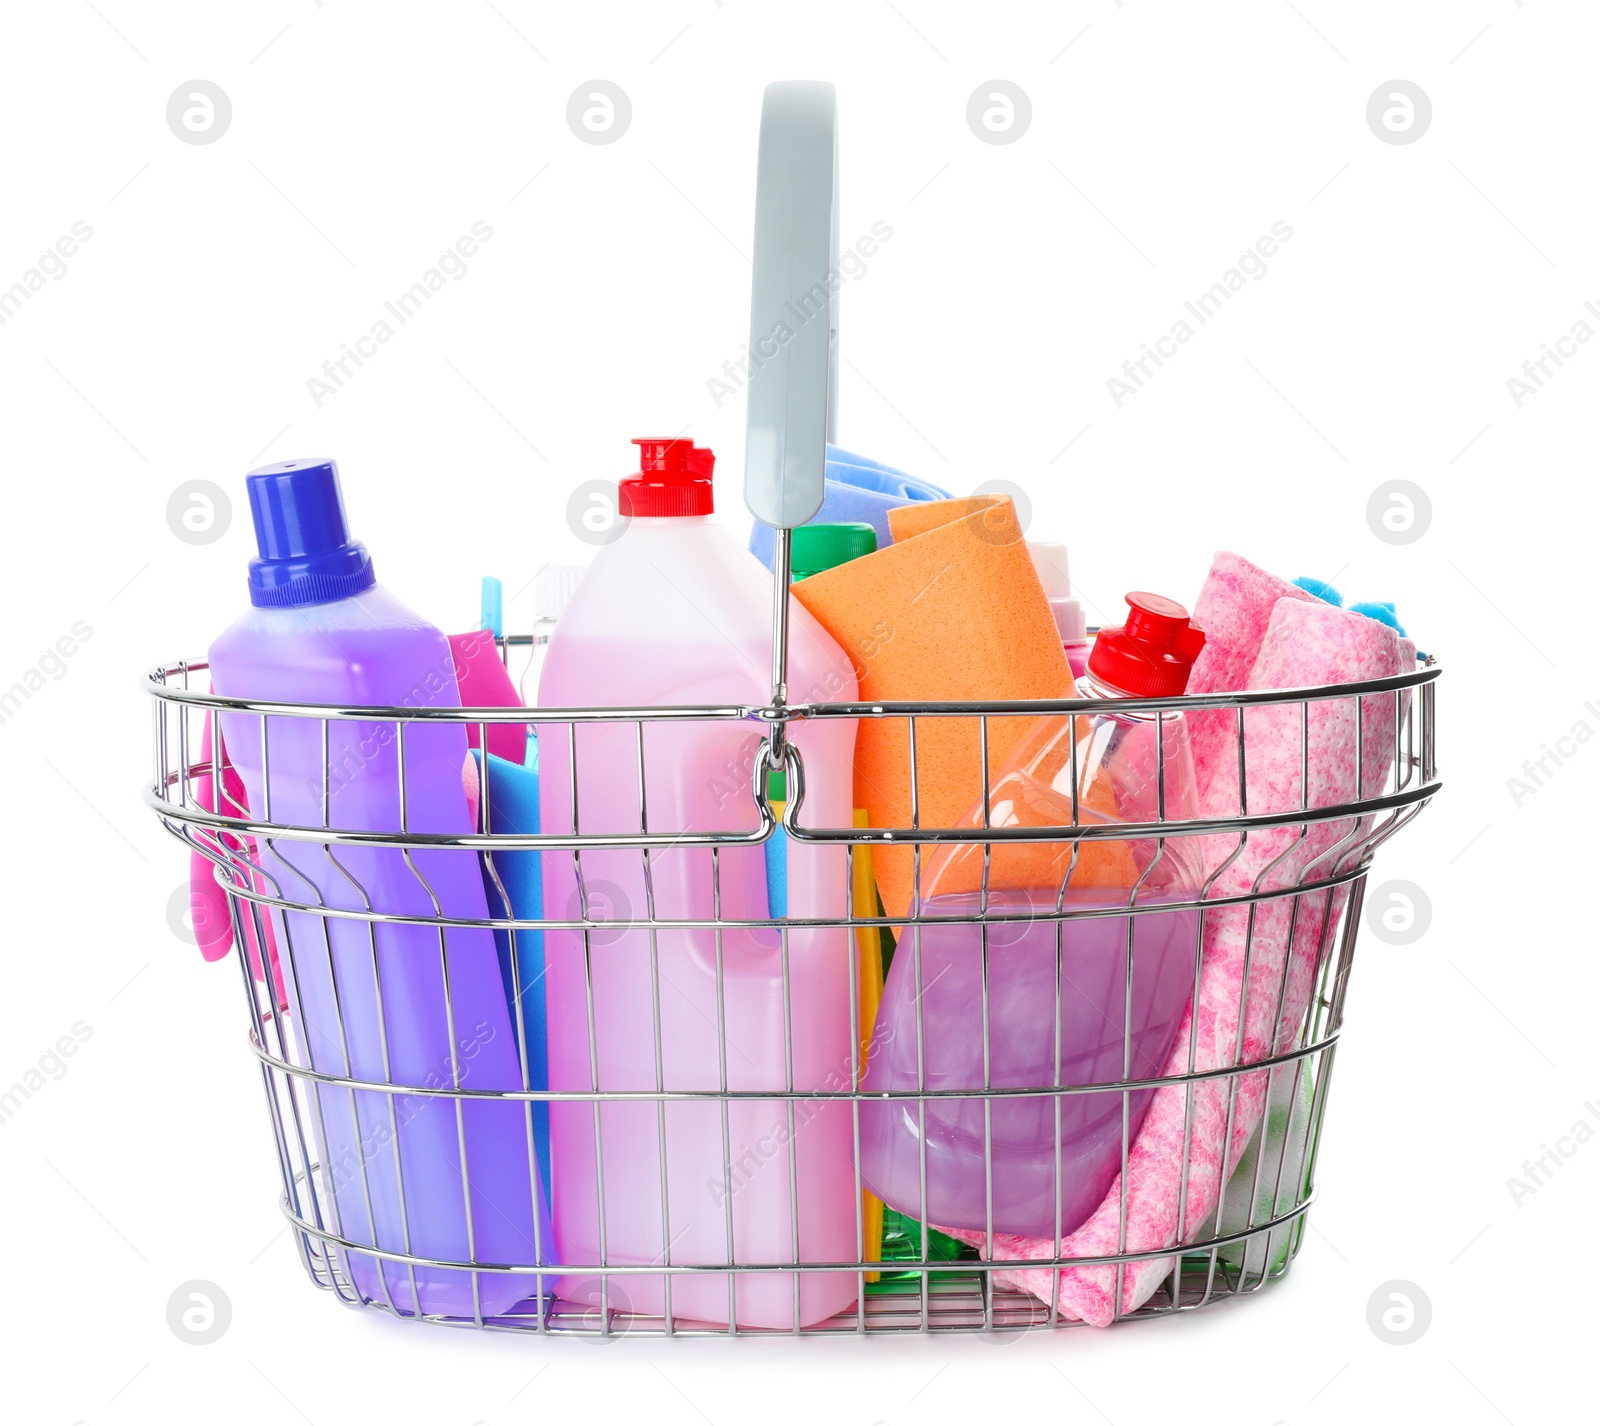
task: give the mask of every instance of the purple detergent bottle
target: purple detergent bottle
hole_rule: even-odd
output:
[[[303,1104],[318,1148],[321,1228],[352,1243],[440,1263],[549,1263],[552,1239],[531,1147],[527,1102],[457,1099],[438,1090],[524,1090],[527,1080],[489,928],[399,924],[305,911],[272,911],[286,979],[292,1062],[324,1074],[406,1090],[360,1089],[321,1082]],[[214,689],[223,696],[349,708],[461,706],[450,643],[376,582],[371,558],[348,533],[335,462],[303,459],[265,466],[247,475],[247,489],[260,555],[249,565],[250,610],[212,643],[210,663]],[[308,828],[459,835],[474,832],[461,779],[468,738],[464,724],[379,722],[223,713],[224,736],[256,820]],[[347,846],[279,836],[259,839],[268,893],[305,905],[382,915],[480,919],[488,915],[478,855],[466,849]],[[537,1276],[416,1264],[348,1251],[338,1258],[356,1293],[403,1315],[492,1316],[541,1291]],[[262,1032],[268,1052],[277,1052],[275,1030]]]

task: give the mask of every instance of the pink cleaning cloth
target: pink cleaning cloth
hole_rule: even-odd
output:
[[[1218,551],[1195,604],[1193,618],[1206,631],[1206,642],[1193,667],[1186,691],[1194,694],[1245,689],[1258,659],[1276,603],[1284,598],[1317,604],[1326,602],[1229,551]]]
[[[191,850],[190,906],[192,930],[204,960],[212,962],[225,958],[232,949],[233,935],[225,891],[215,878],[213,860],[198,850]],[[203,720],[199,765],[207,770],[192,777],[193,793],[196,803],[209,813],[217,810],[212,778],[213,719],[209,710]],[[222,775],[224,801],[229,815],[244,815],[237,809],[243,805],[242,781],[219,748],[218,761]],[[212,848],[218,848],[218,840],[202,828],[194,834]]]
[[[1295,1045],[1309,1005],[1322,948],[1333,943],[1333,926],[1347,899],[1343,886],[1256,904],[1252,931],[1249,905],[1219,907],[1206,913],[1199,1003],[1185,1014],[1164,1072],[1167,1076],[1258,1062]],[[1186,1137],[1189,1145],[1184,1242],[1203,1236],[1225,1183],[1260,1124],[1271,1071],[1259,1071],[1158,1090],[1128,1157],[1126,1238],[1120,1232],[1122,1189],[1120,1176],[1092,1217],[1062,1243],[1062,1255],[1083,1257],[1175,1247]],[[1251,813],[1291,813],[1354,801],[1357,790],[1356,697],[1311,703],[1305,720],[1308,777],[1301,777],[1301,705],[1250,708],[1245,714],[1246,785]],[[1392,628],[1324,603],[1286,596],[1275,603],[1245,686],[1252,690],[1315,686],[1387,677],[1402,671],[1402,646]],[[1348,869],[1370,819],[1342,819],[1252,832],[1241,849],[1237,834],[1207,838],[1209,872],[1237,853],[1208,893],[1213,899],[1291,887]],[[1376,796],[1384,789],[1395,754],[1395,694],[1373,694],[1361,699],[1361,795]],[[1118,1315],[1115,1265],[1061,1269],[1059,1309],[1062,1317],[1104,1326]],[[1122,1271],[1121,1312],[1132,1312],[1153,1294],[1174,1265],[1171,1257],[1128,1264]],[[996,1234],[993,1253],[999,1258],[1046,1258],[1056,1255],[1053,1240]],[[1050,1268],[997,1272],[997,1280],[1048,1301],[1056,1285]],[[1202,799],[1202,816],[1236,814],[1237,788],[1223,778]],[[961,1230],[954,1234],[984,1251],[984,1234]]]
[[[1240,691],[1248,688],[1276,604],[1281,598],[1322,604],[1315,596],[1229,551],[1218,551],[1195,604],[1193,619],[1206,633],[1206,643],[1194,665],[1186,691],[1193,694]],[[1194,752],[1197,786],[1203,793],[1219,775],[1234,794],[1233,814],[1238,812],[1237,721],[1233,710],[1198,710],[1188,715],[1189,731]]]
[[[234,943],[226,890],[216,878],[216,862],[198,850],[191,850],[190,906],[193,931],[204,960],[215,961],[226,957]],[[195,833],[228,862],[234,880],[249,875],[254,890],[264,891],[265,881],[247,867],[259,865],[254,838],[214,834],[202,829]],[[192,779],[196,803],[206,811],[218,810],[212,774],[213,718],[208,710],[203,723],[199,765],[205,769]],[[248,818],[243,783],[216,734],[216,764],[221,774],[223,815]],[[244,901],[240,905],[247,957],[255,980],[265,981],[255,917]],[[260,916],[276,992],[282,1007],[287,1001],[270,914],[263,909]]]

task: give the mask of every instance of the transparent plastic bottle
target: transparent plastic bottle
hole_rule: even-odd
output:
[[[870,1092],[1040,1089],[1040,1095],[880,1100],[860,1112],[864,1181],[892,1207],[933,1225],[1049,1237],[1074,1231],[1103,1201],[1144,1118],[1152,1090],[1049,1094],[1056,1086],[1093,1085],[1160,1075],[1194,982],[1199,928],[1200,859],[1194,839],[1143,832],[1132,836],[992,844],[986,876],[981,844],[951,845],[930,857],[920,925],[903,930],[887,981],[864,1086]],[[1182,713],[1106,712],[1040,719],[993,781],[987,809],[991,827],[1121,827],[1197,816],[1193,757]],[[1131,593],[1128,624],[1100,632],[1079,698],[1163,697],[1180,695],[1204,639],[1181,606],[1157,596]],[[968,824],[983,825],[985,807],[979,803]]]
[[[664,847],[646,854],[636,848],[582,850],[583,895],[571,851],[543,853],[545,916],[617,923],[592,931],[549,929],[546,938],[550,1088],[560,1091],[848,1091],[852,1065],[848,929],[794,929],[783,948],[777,930],[635,927],[632,920],[764,919],[769,912],[763,845]],[[855,1261],[857,1211],[850,1104],[837,1099],[621,1099],[551,1103],[554,1227],[563,1263],[631,1266]],[[625,533],[600,549],[555,627],[540,676],[539,708],[766,704],[770,696],[772,576],[711,519],[711,454],[684,440],[641,441],[641,472],[619,486]],[[725,719],[539,725],[541,823],[545,833],[750,833],[759,827],[753,772],[764,724]],[[732,1303],[728,1273],[695,1272],[670,1277],[674,1318],[787,1329],[826,1319],[855,1300],[856,1274],[740,1273]],[[818,719],[791,732],[805,768],[805,823],[851,827],[854,722]],[[857,686],[848,658],[802,606],[790,600],[788,681],[793,701],[854,700]],[[792,917],[844,917],[848,887],[845,850],[789,842],[788,911]],[[570,1272],[558,1289],[567,1300],[658,1315],[666,1307],[665,1275],[633,1272],[608,1278]],[[597,1158],[604,1157],[603,1220]]]

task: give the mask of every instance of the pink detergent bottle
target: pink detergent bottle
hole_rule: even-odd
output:
[[[319,1085],[309,1115],[321,1162],[323,1229],[388,1252],[447,1262],[530,1263],[552,1261],[548,1223],[541,1224],[543,1258],[536,1256],[538,1194],[523,1104],[442,1097],[438,1089],[518,1090],[526,1086],[490,929],[382,923],[302,912],[273,913],[291,1027],[317,1073],[414,1088],[414,1094]],[[336,706],[460,707],[450,643],[377,583],[366,548],[348,536],[335,463],[302,459],[265,466],[246,478],[260,554],[248,571],[252,608],[212,644],[209,663],[216,693],[230,697]],[[311,718],[223,713],[224,737],[254,819],[311,828],[449,834],[472,833],[461,776],[468,743],[464,725],[332,721]],[[268,893],[313,906],[402,915],[484,918],[488,914],[477,854],[468,850],[352,847],[275,836],[259,840]],[[417,1266],[349,1251],[342,1264],[360,1295],[404,1314],[495,1315],[539,1291],[536,1276]],[[279,1052],[269,1025],[266,1048]]]
[[[646,855],[640,848],[582,850],[583,897],[570,851],[543,853],[546,917],[616,924],[546,933],[550,1088],[558,1091],[847,1091],[852,1083],[848,930],[791,930],[785,957],[777,930],[630,928],[629,919],[757,919],[768,916],[764,853],[760,844],[718,849],[702,846],[660,847]],[[752,1098],[692,1099],[552,1102],[552,1198],[559,1260],[588,1266],[849,1263],[857,1257],[852,1113],[845,1100]],[[600,549],[555,628],[541,674],[538,707],[765,705],[771,696],[771,575],[720,526],[712,523],[711,454],[684,440],[641,440],[640,472],[619,486],[625,533]],[[638,723],[604,723],[539,725],[541,820],[544,833],[748,833],[759,828],[751,774],[766,729],[757,721],[653,721]],[[740,1273],[734,1302],[727,1272],[673,1273],[669,1302],[674,1319],[781,1329],[824,1320],[855,1300],[855,1273]],[[821,719],[791,732],[805,771],[804,824],[849,828],[855,723]],[[848,659],[806,610],[789,601],[789,684],[795,701],[853,701],[857,685]],[[788,915],[843,918],[848,887],[845,850],[788,843]],[[561,1297],[618,1310],[661,1315],[667,1306],[667,1275],[631,1272],[601,1279],[575,1271],[558,1285]],[[603,1158],[603,1217],[596,1157]]]
[[[862,1173],[866,1183],[894,1209],[935,1225],[1051,1238],[1072,1233],[1099,1205],[1112,1186],[1149,1107],[1152,1090],[1048,1093],[1054,1086],[1089,1086],[1160,1075],[1194,983],[1199,940],[1200,856],[1194,837],[1147,835],[1074,842],[997,842],[986,860],[978,844],[953,844],[930,859],[922,925],[902,931],[880,1008],[864,1087],[870,1092],[933,1091],[942,1098],[871,1101],[861,1112]],[[990,788],[988,822],[996,828],[1081,825],[1149,824],[1198,816],[1193,754],[1182,712],[1108,711],[1040,719],[1014,751]],[[1204,639],[1181,606],[1155,595],[1131,594],[1128,624],[1100,632],[1076,696],[1111,699],[1180,696]],[[989,1089],[1043,1092],[968,1099],[958,1093]],[[985,927],[971,923],[981,909],[994,919]],[[980,802],[968,825],[984,821]]]

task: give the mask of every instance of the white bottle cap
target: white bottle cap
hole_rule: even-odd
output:
[[[1028,541],[1028,547],[1064,644],[1083,643],[1087,638],[1087,621],[1080,604],[1071,594],[1067,547],[1062,543]]]
[[[536,619],[559,620],[588,566],[547,564],[536,574],[534,584],[534,615]]]
[[[1046,594],[1051,599],[1071,597],[1067,547],[1059,542],[1028,541],[1027,546]]]

